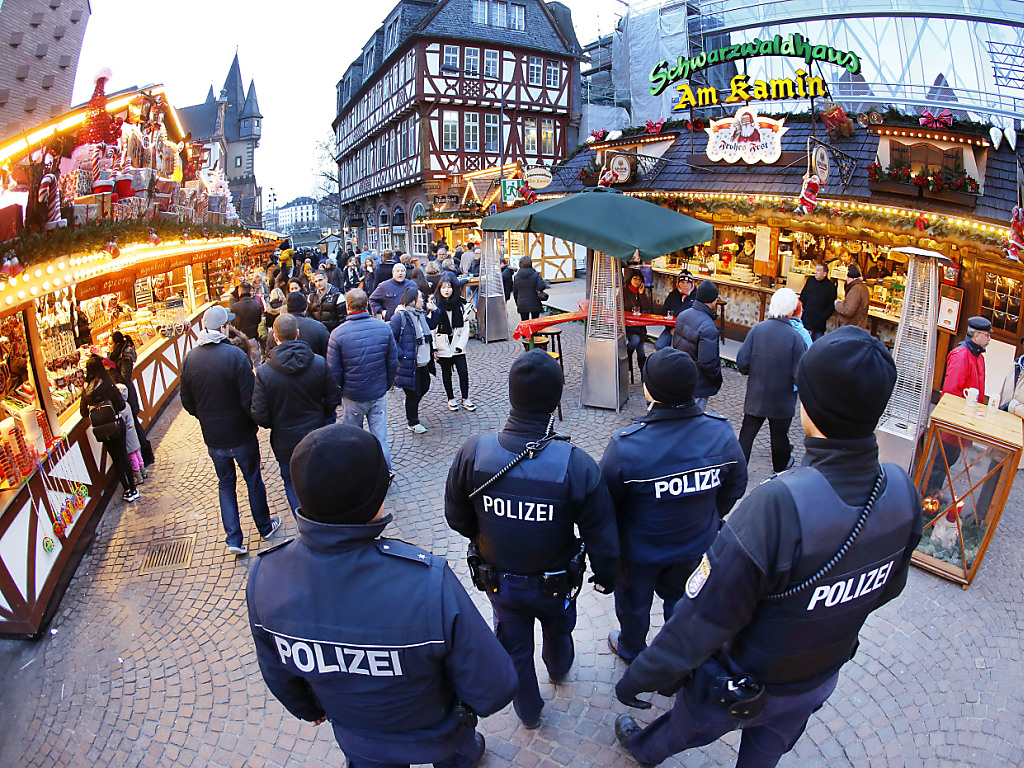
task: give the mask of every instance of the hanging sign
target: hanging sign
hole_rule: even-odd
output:
[[[610,157],[609,168],[615,174],[615,183],[623,183],[629,180],[631,172],[631,165],[628,157],[620,154],[617,154]]]
[[[520,188],[523,183],[521,179],[501,179],[501,193],[503,202],[507,205],[513,204],[520,198]]]
[[[771,164],[779,160],[782,152],[781,137],[789,129],[784,126],[784,121],[759,116],[753,108],[746,107],[738,110],[734,117],[711,121],[710,127],[705,129],[709,136],[706,153],[709,160],[733,163],[741,160],[748,164],[762,163]]]
[[[524,179],[531,188],[535,190],[543,189],[551,184],[553,179],[552,172],[548,168],[541,166],[535,166],[526,169],[524,173]]]
[[[822,185],[826,184],[829,178],[831,169],[828,151],[824,145],[818,145],[813,151],[812,159],[815,172],[819,178]]]

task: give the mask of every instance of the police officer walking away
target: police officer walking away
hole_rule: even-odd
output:
[[[302,510],[297,515],[299,538],[265,551],[251,568],[247,590],[248,612],[260,668],[269,689],[295,717],[318,724],[329,718],[350,768],[391,768],[431,762],[439,768],[467,768],[477,763],[485,750],[484,737],[473,729],[477,718],[497,712],[510,701],[517,685],[512,663],[444,559],[401,541],[379,537],[393,517],[382,512],[391,479],[379,441],[355,426],[337,424],[307,434],[293,451],[289,472]]]
[[[657,764],[676,752],[711,743],[726,732],[742,727],[738,768],[771,767],[796,743],[811,714],[820,708],[836,686],[839,670],[855,653],[860,628],[871,612],[900,594],[905,586],[911,555],[922,533],[920,497],[906,473],[894,464],[879,465],[874,430],[894,387],[897,369],[886,347],[861,328],[846,326],[817,341],[804,356],[797,372],[808,466],[787,472],[759,486],[737,507],[685,585],[685,596],[651,646],[636,658],[616,687],[616,696],[629,706],[651,707],[634,697],[641,691],[679,691],[673,709],[642,730],[628,714],[616,719],[616,736],[640,764]]]
[[[636,424],[614,434],[599,465],[616,508],[622,556],[615,588],[615,608],[621,631],[613,631],[608,638],[610,649],[628,663],[645,648],[654,593],[663,598],[665,621],[671,618],[676,602],[682,598],[685,583],[718,532],[721,521],[745,492],[747,481],[746,462],[734,433],[726,417],[703,413],[692,398],[698,371],[691,357],[668,346],[649,356],[643,372],[644,392],[652,407]]]
[[[561,397],[563,382],[560,366],[544,351],[534,350],[521,355],[511,366],[509,377],[510,416],[502,432],[469,438],[455,458],[446,483],[445,508],[448,525],[471,540],[470,565],[475,585],[486,592],[493,607],[497,638],[513,658],[519,682],[513,702],[517,715],[529,730],[538,727],[543,706],[534,665],[534,622],[539,619],[543,634],[543,659],[551,681],[557,685],[567,676],[575,655],[571,634],[576,622],[576,596],[582,584],[585,567],[584,552],[574,530],[578,526],[590,558],[596,591],[612,592],[619,550],[612,502],[597,465],[588,454],[552,432],[552,415]]]

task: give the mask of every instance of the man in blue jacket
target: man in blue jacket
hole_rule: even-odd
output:
[[[262,538],[270,539],[281,524],[280,518],[270,516],[264,483],[261,474],[257,427],[250,412],[254,381],[253,369],[248,356],[238,348],[229,343],[226,334],[228,322],[234,317],[223,306],[215,305],[205,312],[198,338],[198,345],[187,354],[182,364],[180,394],[183,408],[199,420],[204,441],[217,472],[221,513],[229,552],[237,556],[247,555],[240,523],[236,491],[235,462],[239,467],[246,482],[251,513]]]
[[[367,295],[360,289],[353,289],[345,296],[349,311],[345,321],[332,332],[328,345],[327,363],[329,370],[342,388],[343,423],[361,428],[365,417],[369,431],[378,438],[389,468],[391,460],[387,439],[386,393],[394,384],[398,366],[398,347],[389,325],[367,313]]]
[[[611,650],[628,663],[645,649],[654,592],[663,599],[665,620],[671,618],[676,602],[683,597],[686,581],[717,534],[722,520],[745,491],[747,482],[746,462],[729,422],[722,416],[702,413],[692,398],[698,372],[695,364],[684,352],[668,347],[651,354],[643,370],[644,394],[652,404],[647,414],[636,419],[639,423],[614,434],[599,465],[615,505],[622,555],[615,590],[616,613],[621,629],[608,635]]]
[[[497,712],[511,700],[517,682],[512,662],[443,558],[402,541],[379,537],[393,517],[382,512],[391,477],[380,444],[364,431],[347,425],[332,425],[307,434],[292,453],[291,474],[302,511],[297,515],[299,538],[265,552],[251,568],[247,589],[248,612],[260,669],[271,692],[295,717],[318,724],[330,719],[337,740],[352,768],[372,768],[428,763],[444,768],[468,768],[478,762],[485,750],[484,737],[475,731],[476,718]]]
[[[719,293],[717,286],[711,280],[703,280],[694,293],[694,304],[677,316],[672,345],[674,348],[687,353],[697,365],[698,377],[694,392],[694,399],[702,411],[706,409],[708,399],[719,392],[723,381],[719,348],[719,332],[715,323]]]

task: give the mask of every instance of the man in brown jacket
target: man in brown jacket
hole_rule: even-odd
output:
[[[851,263],[848,268],[844,300],[835,300],[835,309],[839,317],[839,326],[857,326],[868,330],[868,311],[870,303],[870,291],[862,279],[860,269],[855,263]]]

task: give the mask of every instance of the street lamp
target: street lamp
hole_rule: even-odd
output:
[[[505,156],[504,131],[505,98],[501,87],[502,81],[497,77],[487,77],[478,71],[465,70],[451,64],[441,64],[440,71],[446,72],[478,76],[481,80],[485,79],[495,81],[498,85],[498,91],[500,99],[499,114],[499,151],[500,155],[499,172],[499,197],[500,211],[504,211],[503,183],[504,179],[503,171]]]

